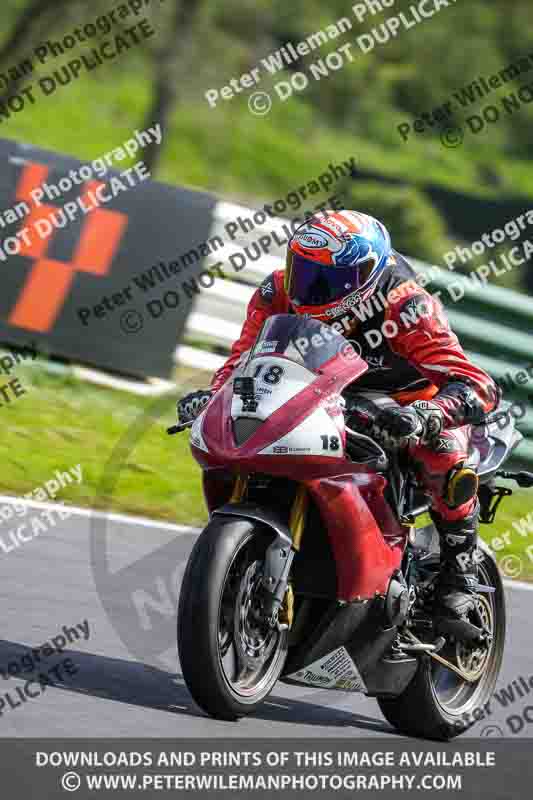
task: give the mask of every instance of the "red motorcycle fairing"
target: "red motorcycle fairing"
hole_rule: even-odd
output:
[[[264,472],[302,480],[361,471],[361,464],[355,470],[353,462],[330,456],[283,456],[261,455],[260,451],[294,429],[318,408],[330,404],[348,384],[354,381],[368,369],[368,365],[359,357],[345,360],[337,355],[323,364],[320,373],[312,383],[299,392],[270,416],[240,447],[236,444],[232,428],[231,407],[233,392],[231,379],[218,391],[208,405],[204,413],[202,432],[208,453],[191,443],[192,454],[204,469],[223,467],[241,472]],[[345,436],[343,426],[337,426],[345,447]],[[343,419],[330,412],[331,419],[338,420]],[[256,360],[269,357],[257,355]]]
[[[377,594],[382,595],[386,593],[392,574],[400,567],[409,531],[396,521],[383,495],[386,480],[378,474],[356,475],[352,474],[312,481],[305,483],[318,508],[327,530],[336,564],[337,578],[337,599],[344,601],[373,599]]]
[[[347,458],[317,455],[261,455],[260,451],[295,428],[320,406],[326,406],[339,396],[343,388],[367,370],[367,364],[360,358],[345,360],[337,355],[323,364],[315,380],[271,414],[241,446],[237,446],[233,432],[231,413],[233,391],[231,379],[218,391],[204,411],[201,432],[207,451],[191,442],[192,453],[204,470],[204,490],[210,512],[227,500],[230,490],[227,480],[228,473],[262,473],[285,477],[306,486],[319,510],[330,541],[336,565],[338,599],[345,602],[371,599],[386,592],[392,574],[399,568],[407,538],[407,529],[397,522],[383,495],[386,480],[363,464],[355,463]],[[333,412],[329,415],[337,423],[344,448],[345,434],[342,418]]]

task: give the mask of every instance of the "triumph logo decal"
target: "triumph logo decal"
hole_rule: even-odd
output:
[[[311,686],[355,692],[366,692],[366,686],[356,665],[345,647],[340,647],[327,655],[295,673],[286,676],[290,679]]]

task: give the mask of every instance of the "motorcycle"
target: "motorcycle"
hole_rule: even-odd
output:
[[[363,693],[376,699],[386,719],[401,733],[445,741],[467,730],[477,717],[474,712],[491,698],[502,662],[505,637],[505,596],[494,555],[480,538],[477,554],[479,576],[474,609],[443,634],[432,617],[432,599],[439,568],[439,537],[433,525],[416,523],[429,509],[428,499],[418,487],[405,452],[388,453],[370,436],[349,426],[343,389],[355,390],[368,365],[341,335],[312,318],[280,313],[267,319],[246,358],[193,422],[170,427],[171,435],[191,427],[190,450],[203,471],[203,489],[211,518],[191,552],[182,583],[178,614],[178,650],[184,680],[196,703],[212,717],[229,721],[253,713],[278,682]],[[533,486],[533,474],[503,472],[500,468],[521,439],[510,413],[500,426],[503,410],[488,416],[473,438],[478,465],[481,521],[491,524],[501,499],[512,490],[494,485],[496,476],[513,478],[521,485]]]

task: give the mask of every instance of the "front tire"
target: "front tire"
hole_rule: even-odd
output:
[[[274,536],[265,527],[248,519],[215,515],[198,539],[189,559],[181,587],[178,614],[178,650],[184,680],[196,703],[210,715],[218,719],[235,720],[254,711],[271,691],[283,668],[287,652],[287,632],[269,628],[262,620],[255,590],[259,582],[264,554]]]
[[[496,593],[481,595],[483,614],[492,618],[493,639],[483,665],[476,661],[475,656],[462,660],[460,664],[469,663],[473,670],[483,668],[479,680],[474,683],[468,683],[426,655],[422,658],[416,675],[402,694],[395,698],[379,698],[378,703],[385,718],[399,731],[407,735],[445,741],[463,733],[482,716],[484,704],[491,700],[503,657],[506,625],[504,588],[496,562],[488,550],[484,548],[478,550],[482,557],[479,567],[479,582],[496,588]]]

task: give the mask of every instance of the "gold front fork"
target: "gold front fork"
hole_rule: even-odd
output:
[[[293,547],[296,551],[299,551],[305,526],[306,514],[308,503],[308,496],[305,486],[300,486],[294,500],[291,512],[289,525],[292,537]]]
[[[229,502],[233,504],[240,502],[243,498],[246,493],[248,478],[239,474],[235,482],[231,496]]]
[[[308,496],[305,487],[300,486],[293,502],[291,512],[289,525],[292,539],[292,545],[294,550],[299,551],[305,525],[308,502]],[[294,593],[291,585],[289,582],[279,613],[279,622],[287,625],[290,630],[294,617]]]

